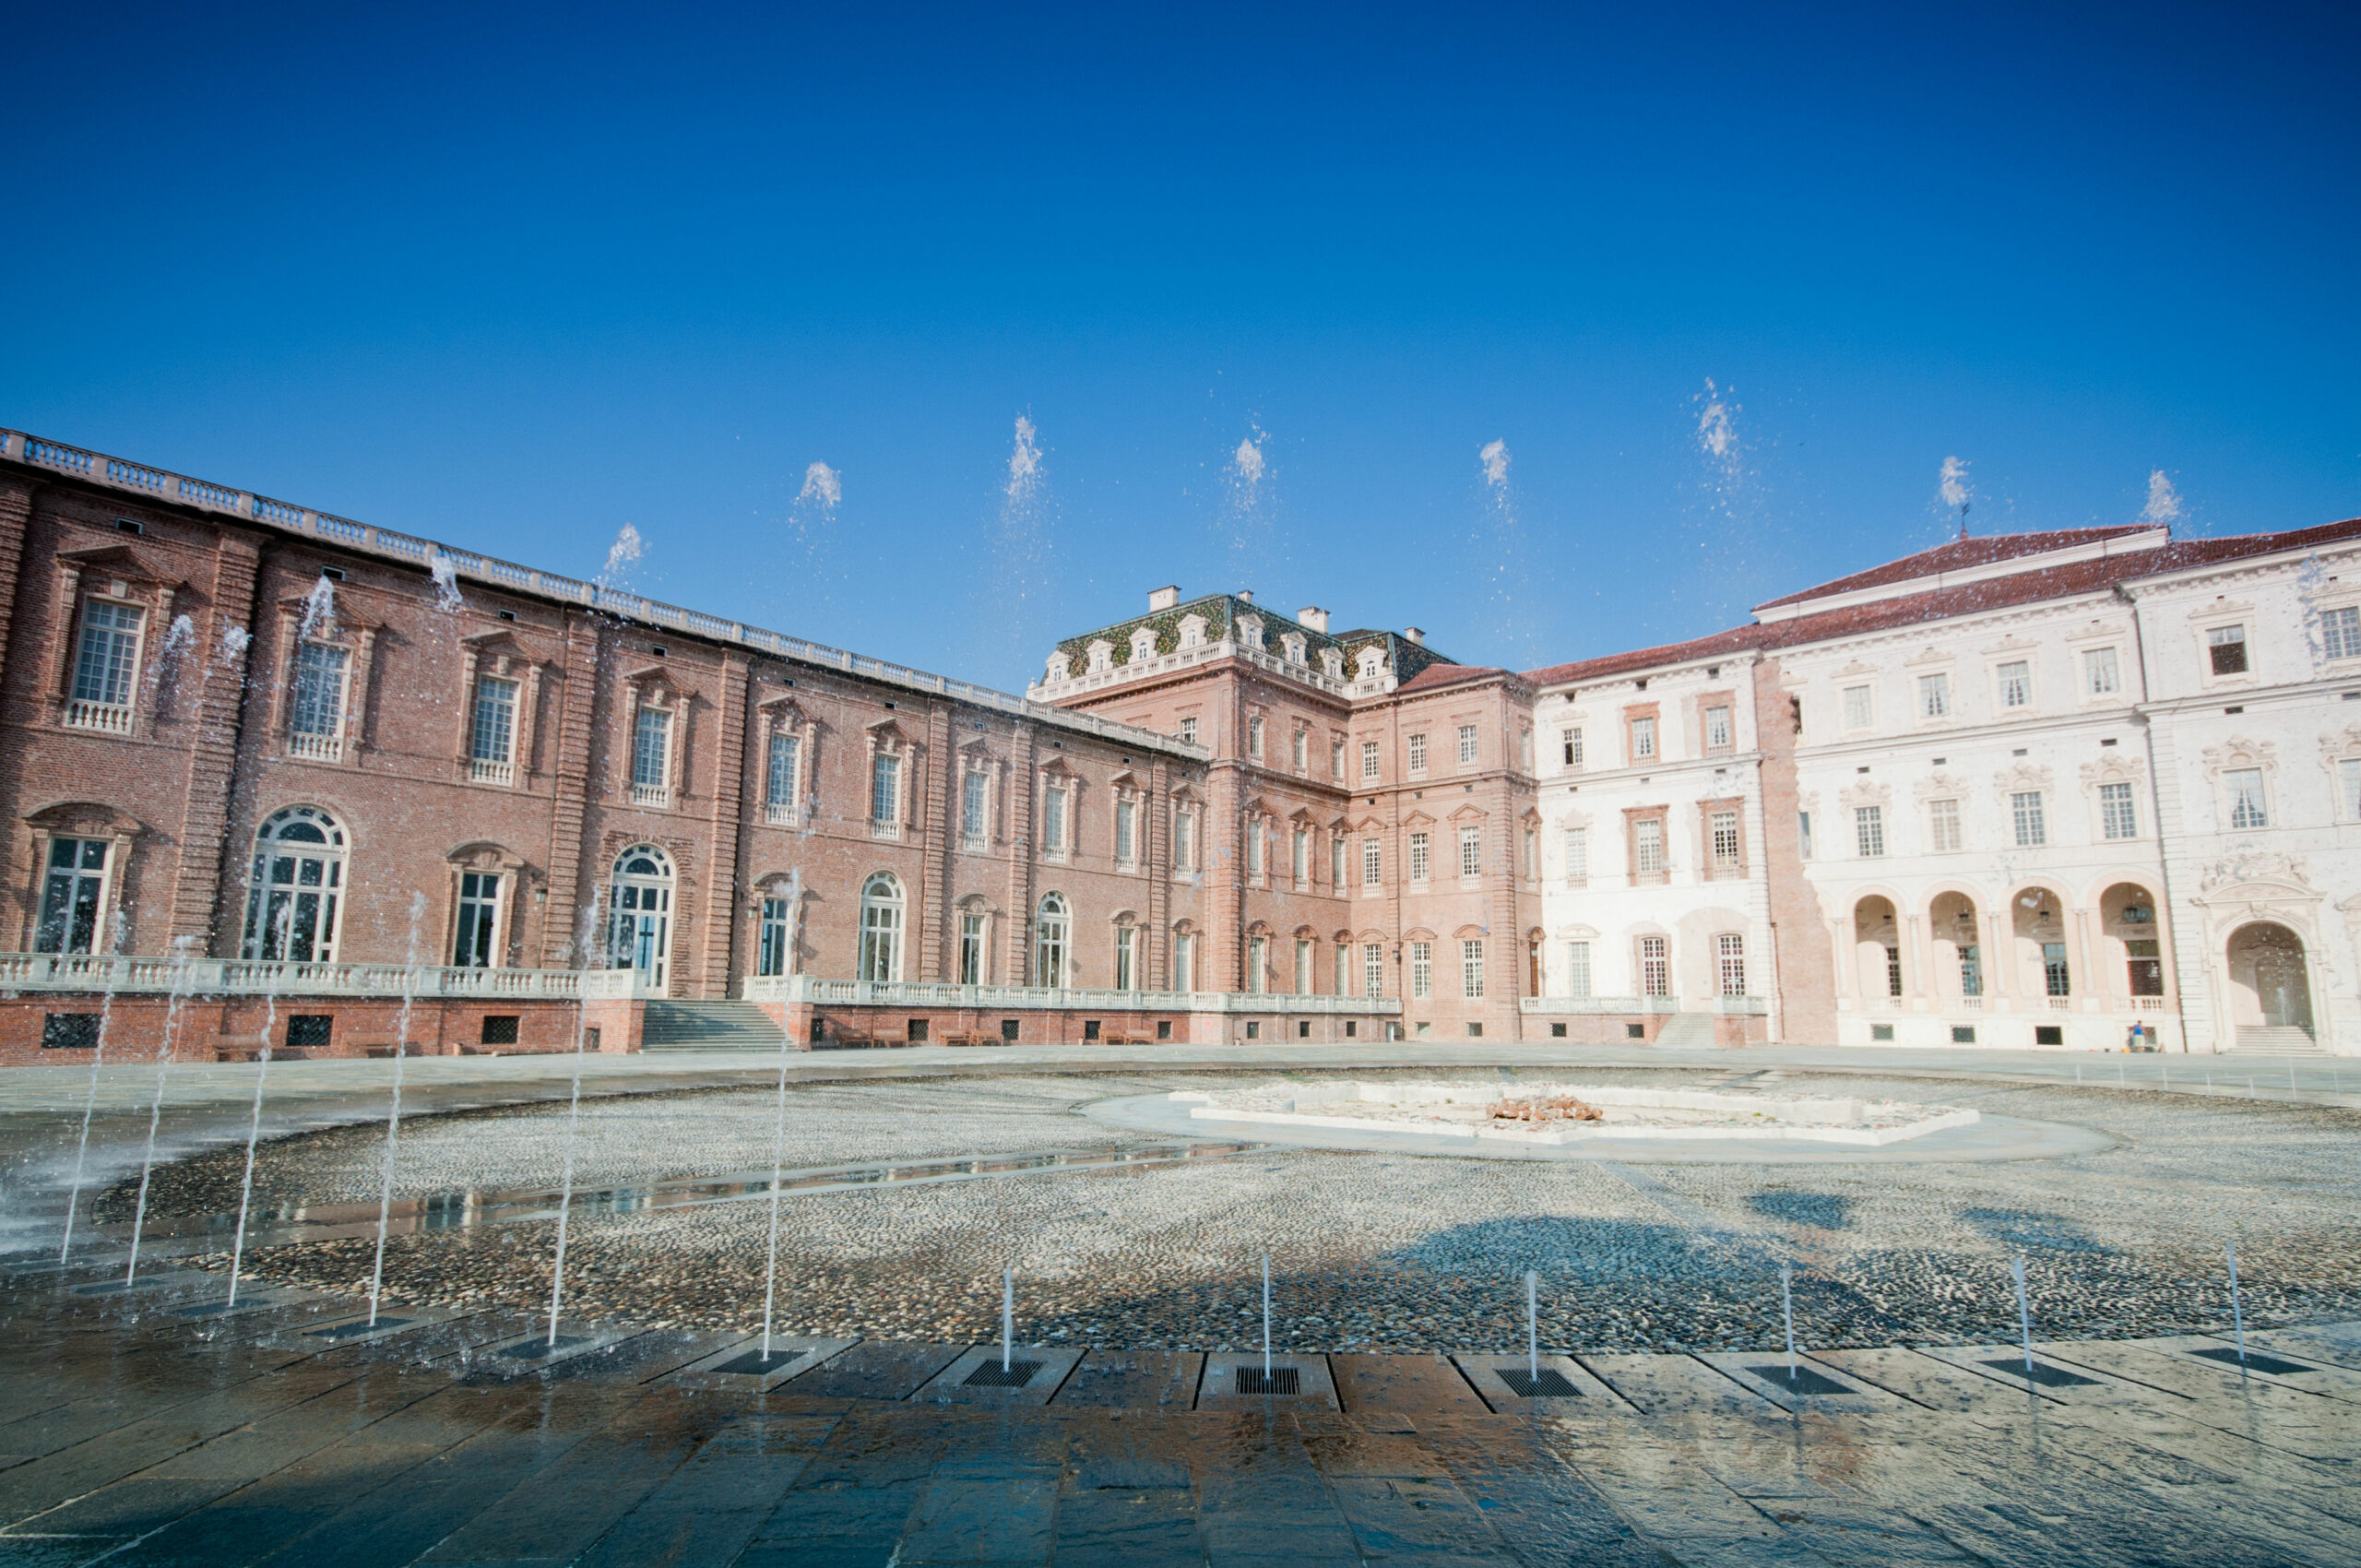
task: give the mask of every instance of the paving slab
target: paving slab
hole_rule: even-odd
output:
[[[1816,1363],[1811,1358],[1798,1355],[1791,1372],[1785,1354],[1756,1352],[1705,1352],[1696,1358],[1782,1408],[1791,1410],[1847,1411],[1869,1415],[1898,1407],[1904,1402],[1887,1390],[1846,1377],[1835,1368]]]
[[[1452,1358],[1484,1403],[1495,1413],[1560,1414],[1577,1415],[1590,1410],[1629,1408],[1628,1404],[1570,1355],[1544,1355],[1538,1358],[1538,1380],[1527,1357],[1504,1354],[1484,1356],[1462,1354]]]
[[[2018,1414],[2025,1410],[2028,1399],[2056,1406],[2058,1397],[2041,1387],[2005,1384],[1916,1349],[1898,1347],[1864,1349],[1824,1349],[1814,1351],[1812,1360],[1855,1380],[1878,1386],[1928,1409],[1940,1411]]]
[[[2031,1359],[2032,1373],[2026,1372],[2027,1361],[2023,1345],[1989,1344],[1978,1346],[1924,1347],[1922,1353],[1975,1374],[2017,1388],[2035,1388],[2063,1404],[2112,1405],[2138,1399],[2148,1391],[2085,1365],[2063,1366],[2036,1348]]]
[[[1104,1407],[1186,1410],[1193,1408],[1205,1359],[1203,1352],[1093,1350],[1086,1354],[1059,1388],[1052,1403],[1060,1407]]]
[[[575,1568],[643,1568],[648,1564],[726,1564],[747,1546],[785,1491],[802,1475],[837,1422],[838,1417],[753,1412],[730,1420],[575,1560]]]
[[[1590,1372],[1639,1410],[1651,1415],[1705,1414],[1729,1415],[1767,1413],[1774,1408],[1770,1401],[1688,1355],[1615,1354],[1585,1354],[1577,1358]]]
[[[2292,1326],[2248,1332],[2248,1343],[2302,1359],[2319,1360],[2361,1372],[2361,1323]]]
[[[2198,1359],[2281,1386],[2295,1388],[2347,1402],[2361,1402],[2361,1370],[2350,1369],[2322,1358],[2302,1357],[2287,1350],[2264,1347],[2248,1336],[2241,1361],[2235,1338],[2222,1334],[2153,1337],[2143,1343]]]
[[[1266,1359],[1259,1352],[1215,1352],[1207,1355],[1195,1408],[1202,1410],[1258,1410],[1265,1408],[1309,1408],[1336,1410],[1341,1408],[1326,1355],[1275,1352],[1267,1358],[1270,1383],[1263,1386]]]
[[[1047,1405],[1084,1355],[1079,1348],[1011,1347],[1004,1361],[1001,1346],[981,1345],[969,1348],[909,1397],[919,1403],[975,1405],[990,1408]]]
[[[909,1344],[870,1340],[857,1344],[797,1380],[793,1392],[801,1396],[903,1401],[968,1348],[967,1345]]]
[[[1487,1413],[1488,1408],[1450,1357],[1440,1353],[1396,1355],[1332,1353],[1328,1360],[1343,1410],[1357,1415],[1383,1413],[1417,1417],[1434,1417]]]
[[[766,1358],[761,1336],[736,1336],[668,1375],[670,1380],[681,1384],[767,1393],[813,1370],[860,1342],[850,1338],[774,1336]]]
[[[1051,1550],[1061,1476],[1058,1467],[973,1458],[944,1460],[931,1475],[904,1526],[892,1561],[898,1565],[1048,1562]]]
[[[635,1331],[624,1327],[560,1319],[553,1334],[546,1324],[521,1335],[508,1336],[470,1348],[468,1358],[472,1376],[492,1378],[515,1378],[547,1372],[573,1360],[604,1352],[635,1336]]]
[[[1211,1426],[1191,1453],[1199,1480],[1199,1526],[1208,1563],[1254,1568],[1360,1568],[1366,1560],[1294,1423],[1284,1412],[1259,1409],[1236,1413],[1228,1423]]]

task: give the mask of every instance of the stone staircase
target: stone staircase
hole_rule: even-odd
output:
[[[2329,1053],[2310,1032],[2297,1026],[2239,1026],[2236,1032],[2236,1041],[2228,1053],[2277,1056],[2325,1057]]]
[[[1707,1013],[1683,1013],[1671,1015],[1666,1018],[1654,1042],[1659,1048],[1686,1049],[1712,1049],[1715,1046],[1714,1016]]]
[[[777,1051],[783,1043],[784,1031],[753,1003],[742,1001],[651,1001],[646,1004],[642,1048],[648,1052],[666,1051]]]

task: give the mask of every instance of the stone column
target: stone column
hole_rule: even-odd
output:
[[[1916,913],[1898,917],[1898,922],[1904,929],[1898,931],[1897,937],[1902,944],[1905,972],[1905,990],[1913,1011],[1924,1011],[1931,990],[1932,962],[1925,923]]]
[[[2017,956],[2013,946],[2012,912],[2004,907],[2001,910],[1988,912],[1986,918],[1991,937],[1987,944],[1983,970],[1987,993],[2007,1002],[2014,995],[2012,969]],[[2004,919],[2012,923],[2004,926]]]
[[[2075,935],[2074,947],[2081,978],[2070,987],[2079,999],[2086,997],[2097,1004],[2099,1012],[2109,1010],[2113,992],[2094,958],[2091,911],[2078,907],[2072,911]]]

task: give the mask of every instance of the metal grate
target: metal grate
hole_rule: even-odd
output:
[[[2095,1381],[2039,1361],[2035,1361],[2029,1379],[2039,1385],[2057,1387],[2086,1385],[2096,1385]],[[2026,1364],[2022,1356],[1987,1360],[1982,1365],[2022,1378],[2027,1377]]]
[[[1293,1367],[1275,1367],[1266,1372],[1261,1367],[1248,1366],[1237,1369],[1236,1377],[1237,1391],[1242,1395],[1298,1396],[1300,1392],[1300,1371]]]
[[[1784,1363],[1746,1367],[1745,1371],[1751,1376],[1792,1394],[1806,1396],[1845,1395],[1855,1392],[1845,1384],[1808,1368],[1799,1365],[1791,1372]],[[2020,1360],[2016,1366],[2021,1373],[2023,1365]]]
[[[710,1370],[716,1372],[731,1374],[764,1375],[801,1359],[808,1353],[800,1349],[775,1348],[767,1357],[758,1348]]]
[[[1004,1369],[997,1360],[988,1360],[970,1372],[964,1381],[964,1386],[1024,1388],[1044,1364],[1038,1360],[1014,1360]]]
[[[1499,1376],[1513,1393],[1523,1398],[1548,1397],[1552,1398],[1579,1396],[1580,1390],[1557,1369],[1543,1368],[1536,1374],[1525,1368],[1495,1368]]]
[[[2276,1376],[2315,1371],[2309,1364],[2292,1361],[2250,1349],[2246,1352],[2242,1362],[2235,1345],[2192,1350],[2189,1354],[2235,1366],[2241,1364],[2248,1369]]]
[[[382,1316],[373,1324],[365,1318],[308,1331],[309,1336],[337,1340],[408,1325],[413,1320],[402,1317]]]
[[[504,1358],[523,1360],[542,1359],[565,1349],[587,1342],[587,1336],[560,1335],[552,1342],[545,1336],[540,1336],[502,1348],[494,1353]]]

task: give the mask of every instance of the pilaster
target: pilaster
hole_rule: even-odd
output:
[[[592,757],[594,713],[602,633],[600,619],[589,614],[569,613],[559,694],[560,711],[552,769],[553,792],[549,864],[550,906],[542,926],[540,964],[546,968],[580,967],[588,955],[575,951],[579,912],[583,902],[582,875]]]
[[[712,1000],[728,997],[734,961],[734,938],[742,925],[738,873],[743,787],[748,766],[746,748],[750,672],[746,659],[730,654],[722,659],[720,696],[717,704],[717,730],[706,875],[706,896],[699,995]]]
[[[250,640],[232,662],[216,657],[224,631],[240,617],[251,629],[256,604],[261,553],[255,539],[225,531],[215,552],[212,635],[205,650],[188,768],[188,795],[178,837],[180,855],[173,888],[169,939],[192,936],[208,953],[234,952],[238,934],[223,936],[219,928],[226,918],[234,933],[244,917],[234,891],[244,884],[245,847],[226,844],[231,799],[240,780],[247,677],[255,644]]]

